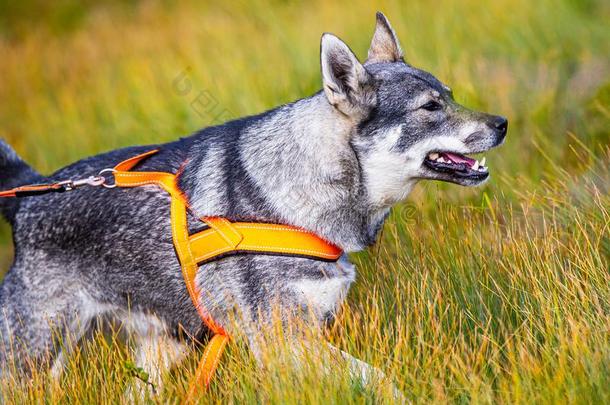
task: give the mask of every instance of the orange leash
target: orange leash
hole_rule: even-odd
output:
[[[88,178],[79,180],[69,180],[45,184],[36,184],[17,187],[6,191],[0,191],[0,198],[5,197],[24,197],[40,195],[53,192],[61,192],[70,191],[85,185],[94,186],[102,186],[105,182],[105,178],[100,175],[96,176],[92,176]]]
[[[0,197],[15,197],[33,195],[41,194],[49,192],[58,192],[65,191],[62,186],[58,183],[53,183],[51,184],[45,184],[31,185],[19,187],[13,189],[0,192]]]
[[[148,185],[156,185],[165,190],[171,197],[171,215],[172,237],[188,293],[201,319],[214,335],[207,345],[186,396],[184,403],[195,402],[200,393],[208,387],[229,338],[225,330],[213,320],[200,301],[200,292],[196,285],[196,277],[200,264],[232,253],[268,253],[304,257],[328,261],[337,261],[343,252],[340,248],[307,231],[292,226],[262,223],[231,222],[222,217],[207,217],[199,218],[210,228],[189,236],[187,220],[188,203],[177,185],[177,175],[164,172],[134,172],[130,170],[143,160],[158,152],[153,150],[126,160],[116,165],[114,169],[103,169],[99,175],[80,180],[70,180],[48,184],[24,186],[0,192],[0,197],[23,197],[53,192],[69,191],[84,185],[95,186],[131,188]],[[115,184],[108,184],[102,175],[106,172],[113,172]]]

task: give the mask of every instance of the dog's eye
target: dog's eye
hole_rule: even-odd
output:
[[[420,108],[424,109],[428,111],[436,111],[442,109],[442,105],[439,102],[432,100],[428,102],[420,107]]]

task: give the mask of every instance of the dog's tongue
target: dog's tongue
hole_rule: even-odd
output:
[[[476,160],[474,159],[469,158],[463,155],[462,155],[446,152],[440,154],[445,157],[445,158],[450,160],[454,163],[465,163],[472,167],[475,164]]]

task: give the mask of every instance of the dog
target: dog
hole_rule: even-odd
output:
[[[230,220],[287,224],[310,231],[348,252],[360,251],[374,243],[392,206],[405,198],[419,180],[438,180],[465,186],[477,186],[489,179],[489,169],[481,162],[465,155],[484,152],[503,143],[507,132],[506,118],[470,110],[455,102],[451,89],[431,74],[406,63],[397,36],[385,16],[377,12],[376,25],[366,61],[362,64],[349,47],[335,35],[323,34],[320,54],[322,90],[310,96],[260,114],[203,129],[191,136],[167,144],[123,148],[81,160],[45,178],[21,160],[5,142],[0,145],[0,189],[94,174],[123,160],[152,149],[160,151],[139,165],[139,170],[179,173],[178,185],[196,216],[221,216]],[[58,336],[83,337],[104,318],[120,323],[136,343],[136,364],[150,371],[153,382],[160,385],[161,372],[184,357],[190,336],[203,339],[207,332],[188,296],[171,238],[169,196],[155,185],[128,189],[83,188],[76,192],[0,200],[0,211],[13,228],[15,259],[0,288],[0,333],[1,337],[0,365],[13,361],[23,371],[35,364],[48,363],[54,372],[60,373],[70,348],[56,345]],[[260,359],[259,326],[269,322],[275,308],[307,317],[306,322],[320,328],[333,318],[355,278],[355,269],[345,254],[334,264],[300,257],[246,254],[229,256],[200,266],[196,280],[202,303],[214,320],[232,332],[244,334],[255,356]],[[342,352],[354,377],[366,383],[381,371]],[[243,322],[235,327],[230,318],[238,310]],[[202,223],[190,217],[189,226],[196,230]]]

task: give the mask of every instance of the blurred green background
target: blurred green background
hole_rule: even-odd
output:
[[[367,288],[379,288],[381,312],[395,315],[394,278],[406,283],[414,308],[429,290],[418,288],[431,271],[431,294],[444,290],[450,314],[467,307],[465,319],[488,319],[501,353],[514,336],[522,336],[525,348],[546,353],[516,373],[465,368],[461,379],[444,385],[449,399],[461,398],[483,387],[510,386],[520,372],[531,377],[531,386],[517,386],[526,393],[545,392],[548,398],[570,391],[575,399],[608,399],[607,391],[598,385],[608,382],[606,363],[610,365],[608,263],[610,252],[608,213],[610,122],[610,2],[601,0],[532,0],[346,1],[155,1],[0,1],[0,134],[37,170],[47,174],[80,158],[123,146],[170,141],[226,119],[252,114],[311,94],[320,89],[319,40],[322,32],[333,32],[349,44],[359,57],[364,58],[372,35],[377,9],[384,12],[398,33],[408,62],[431,72],[453,88],[457,100],[469,107],[507,116],[511,125],[505,146],[486,154],[493,179],[481,188],[469,189],[438,183],[420,184],[406,203],[395,208],[379,246],[354,258],[360,263],[359,280],[349,302],[370,299]],[[584,345],[601,351],[583,353],[581,345],[544,340],[549,336],[569,335],[569,322],[580,322]],[[422,392],[437,400],[439,380],[425,375],[411,376],[407,367],[400,372],[407,384],[422,383]],[[565,349],[585,360],[587,372],[571,375],[570,361],[558,367],[552,354]],[[9,227],[0,225],[0,274],[8,268],[12,256]],[[539,327],[537,314],[547,314],[558,323]],[[448,343],[459,335],[452,329],[444,335],[431,334]],[[586,287],[587,295],[569,294],[575,284]],[[188,90],[175,84],[186,76],[192,85]],[[564,277],[563,271],[575,268],[583,272]],[[501,354],[517,365],[523,358]],[[550,378],[557,369],[563,373],[563,380]],[[509,403],[528,397],[504,396]],[[481,282],[480,270],[490,271]]]

